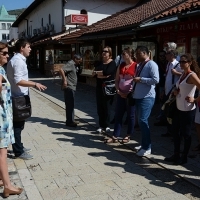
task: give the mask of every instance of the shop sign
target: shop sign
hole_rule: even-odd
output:
[[[86,14],[70,14],[72,15],[65,16],[65,24],[68,25],[76,24],[81,25],[85,24],[86,26],[88,23],[88,15]]]
[[[166,33],[170,33],[172,31],[185,31],[196,30],[200,29],[200,24],[197,22],[190,22],[186,23],[183,23],[175,25],[176,26],[171,25],[167,27],[166,26],[164,27],[160,27],[156,29],[156,33],[159,34]]]

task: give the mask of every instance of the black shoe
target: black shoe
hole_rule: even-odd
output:
[[[161,134],[161,137],[171,137],[172,135],[168,132],[164,134]]]
[[[179,160],[180,160],[180,156],[178,155],[172,155],[172,156],[164,159],[164,161],[170,162],[174,162],[173,163]]]
[[[179,158],[179,159],[173,162],[173,165],[182,165],[186,163],[187,163],[187,156],[183,155]]]
[[[163,121],[159,121],[159,122],[154,123],[154,126],[167,126],[168,125],[167,122]]]
[[[110,124],[114,124],[115,122],[115,116],[110,122]]]
[[[77,127],[77,124],[73,122],[71,123],[66,123],[66,126],[71,127]]]

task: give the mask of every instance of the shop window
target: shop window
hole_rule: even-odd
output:
[[[150,59],[155,60],[155,43],[153,42],[149,42],[143,41],[133,42],[132,41],[122,44],[122,50],[129,47],[130,48],[134,50],[134,52],[138,45],[139,46],[145,46],[149,49],[150,53]]]
[[[87,14],[87,11],[84,9],[83,8],[80,12],[80,14]]]
[[[91,71],[93,71],[95,67],[95,66],[100,59],[99,53],[97,50],[95,53],[94,48],[93,46],[84,46],[80,48],[80,51],[83,56],[83,72],[81,73],[86,74],[91,74]]]
[[[195,60],[199,60],[200,56],[200,37],[193,37],[195,38],[191,38],[191,51],[190,51],[192,56],[193,56]]]
[[[7,36],[7,40],[10,40],[10,37],[8,33]]]
[[[51,49],[50,50],[46,50],[46,64],[57,64],[66,63],[71,59],[71,55],[70,50],[66,50],[56,49],[55,50]]]

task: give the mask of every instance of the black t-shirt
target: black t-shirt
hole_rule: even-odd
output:
[[[111,62],[107,64],[103,64],[102,62],[96,67],[95,71],[103,71],[103,75],[106,76],[110,76],[107,78],[103,78],[105,79],[99,78],[97,78],[97,88],[98,86],[102,87],[102,83],[105,81],[115,80],[113,79],[115,79],[116,69],[116,65],[115,61],[111,61]]]

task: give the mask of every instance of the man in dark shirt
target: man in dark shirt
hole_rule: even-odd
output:
[[[63,92],[64,90],[64,95],[66,110],[66,126],[72,127],[76,127],[78,123],[74,119],[74,98],[76,89],[77,81],[77,69],[80,69],[77,67],[81,65],[80,64],[82,60],[81,56],[77,54],[75,54],[72,60],[71,60],[65,65],[60,69],[60,73],[63,81],[62,86]]]

